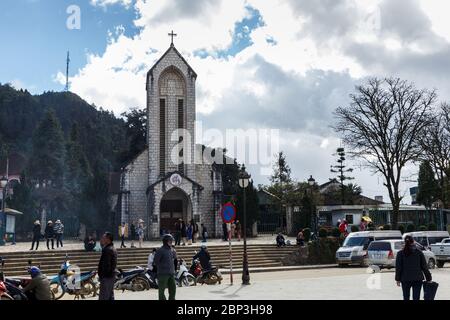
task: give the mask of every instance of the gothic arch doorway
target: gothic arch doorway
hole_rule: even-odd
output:
[[[175,232],[175,223],[180,219],[186,222],[191,220],[193,216],[191,202],[188,195],[182,190],[178,188],[171,188],[163,197],[161,201],[160,208],[160,229],[162,234],[171,233]]]

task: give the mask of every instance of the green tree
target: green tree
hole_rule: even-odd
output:
[[[126,134],[129,146],[128,150],[125,151],[122,156],[122,162],[127,162],[133,159],[142,152],[146,148],[147,142],[147,113],[146,109],[134,109],[129,112],[121,114],[125,118]]]
[[[48,111],[38,126],[33,135],[32,142],[32,153],[29,162],[29,176],[38,183],[51,181],[53,186],[61,187],[63,183],[64,173],[65,149],[65,145],[63,133],[59,122],[55,116],[53,111]]]
[[[330,172],[334,173],[338,173],[337,178],[340,183],[341,187],[341,204],[345,204],[347,199],[346,194],[345,186],[346,188],[345,182],[348,180],[353,180],[354,178],[345,174],[352,172],[353,172],[353,168],[348,168],[346,164],[345,165],[346,157],[345,149],[341,147],[340,148],[339,147],[334,155],[338,157],[336,161],[337,163],[336,165],[332,165],[330,169]]]
[[[417,203],[424,205],[427,209],[431,209],[432,205],[439,197],[439,185],[436,179],[435,180],[435,175],[433,170],[429,161],[426,160],[421,162],[419,169],[418,186]]]

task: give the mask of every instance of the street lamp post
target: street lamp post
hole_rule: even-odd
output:
[[[6,190],[8,183],[8,178],[4,176],[0,179],[0,185],[2,189],[3,193],[2,202],[1,212],[0,221],[0,246],[4,246],[5,244],[6,224],[5,205],[6,201]]]
[[[313,203],[312,198],[313,194],[312,193],[312,189],[315,184],[315,180],[311,175],[308,181],[310,196],[310,211],[311,217],[315,220],[311,222],[314,222],[314,232],[316,235],[317,237],[317,218],[313,211]]]
[[[243,262],[242,285],[250,285],[250,278],[248,266],[247,243],[247,239],[246,210],[246,189],[249,184],[250,176],[245,170],[245,166],[243,166],[241,172],[239,176],[239,185],[243,190],[243,218],[244,240],[244,251]]]

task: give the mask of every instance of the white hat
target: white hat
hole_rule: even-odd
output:
[[[144,220],[140,219],[137,221],[140,223],[144,223]]]
[[[56,219],[56,223],[60,223],[62,222],[58,219],[57,221]]]
[[[49,224],[53,224],[52,220],[50,220],[46,223]]]
[[[37,220],[33,223],[36,225],[40,224],[40,222],[41,221]]]

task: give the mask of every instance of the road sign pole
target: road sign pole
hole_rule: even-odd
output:
[[[229,250],[230,268],[230,282],[232,286],[233,284],[233,271],[232,254],[232,246],[231,235],[231,231],[230,229],[228,233],[229,245]]]

